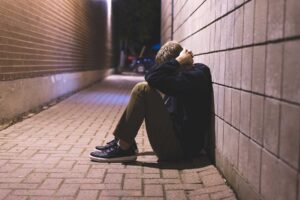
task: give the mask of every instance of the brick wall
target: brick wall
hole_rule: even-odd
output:
[[[111,42],[109,23],[107,16],[107,11],[106,1],[82,0],[0,0],[0,125],[9,122],[19,116],[35,110],[43,105],[68,94],[71,94],[100,80],[106,75],[109,70],[111,57]]]
[[[161,1],[161,40],[164,41],[168,41],[172,39],[172,33],[173,23],[172,25],[173,20],[172,16],[172,0],[165,0]]]
[[[168,5],[172,5],[172,0],[162,1],[162,44],[171,38],[178,41],[184,46],[193,50],[196,61],[207,64],[211,69],[213,80],[215,112],[216,164],[238,194],[240,199],[256,199],[263,198],[268,200],[283,199],[295,200],[300,198],[299,170],[300,112],[300,60],[299,56],[300,48],[300,1],[294,0],[173,0],[173,15]],[[173,29],[169,30],[170,24],[173,24]]]
[[[0,80],[11,80],[28,77],[39,76],[51,73],[72,72],[77,71],[98,69],[109,66],[110,51],[106,51],[106,7],[105,2],[95,1],[78,0],[74,1],[70,0],[28,0],[24,1],[16,0],[1,0],[0,6]]]

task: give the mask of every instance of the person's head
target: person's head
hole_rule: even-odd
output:
[[[170,42],[165,43],[160,49],[157,54],[155,59],[156,63],[160,64],[161,63],[169,61],[172,59],[175,59],[180,53],[183,49],[183,48],[178,42],[172,41],[168,41]]]

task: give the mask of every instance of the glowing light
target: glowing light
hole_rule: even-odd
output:
[[[109,28],[111,26],[111,22],[112,10],[112,0],[106,0],[107,6],[107,22]]]
[[[122,81],[126,80],[127,81],[138,82],[145,81],[144,77],[142,76],[132,76],[116,75],[111,75],[107,77],[106,76],[106,80],[115,81]]]

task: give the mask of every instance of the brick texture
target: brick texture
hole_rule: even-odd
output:
[[[106,22],[105,3],[81,0],[75,1],[64,0],[44,1],[29,0],[25,1],[11,0],[9,1],[0,1],[0,26],[2,27],[0,31],[0,80],[9,80],[27,77],[39,76],[51,73],[56,73],[97,69],[108,65],[110,54],[109,48],[105,42],[107,35]]]
[[[102,145],[111,140],[113,131],[129,100],[130,90],[135,83],[144,79],[138,76],[116,76],[111,76],[87,89],[77,93],[56,105],[0,132],[1,137],[0,146],[0,199],[34,199],[38,200],[49,199],[86,199],[117,200],[124,199],[133,200],[194,199],[215,199],[219,200],[229,197],[234,200],[236,199],[233,191],[229,188],[216,168],[204,157],[190,161],[174,162],[159,162],[150,146],[144,124],[140,130],[136,139],[140,154],[138,156],[137,162],[127,163],[99,163],[90,161],[89,154],[96,145]]]
[[[216,144],[217,165],[241,198],[247,196],[256,199],[262,198],[267,200],[278,199],[299,199],[300,190],[297,183],[299,178],[299,158],[300,148],[299,131],[300,87],[299,76],[300,70],[299,45],[300,39],[299,12],[300,4],[298,0],[240,0],[214,0],[208,1],[186,0],[178,0],[173,6],[174,13],[173,22],[165,23],[167,19],[163,14],[162,19],[162,29],[166,29],[170,23],[174,25],[173,30],[168,37],[164,35],[161,42],[165,42],[171,38],[181,43],[185,47],[192,50],[195,56],[195,61],[207,64],[211,69],[213,80],[215,112],[216,120]],[[280,184],[276,180],[279,175],[286,185]],[[271,182],[277,182],[274,186]]]

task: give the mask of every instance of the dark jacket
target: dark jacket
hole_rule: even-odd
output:
[[[168,62],[154,65],[145,76],[145,79],[151,87],[157,89],[165,94],[164,101],[167,109],[172,119],[175,131],[180,141],[184,151],[185,157],[189,158],[198,155],[201,150],[204,146],[205,134],[210,126],[212,82],[209,68],[203,64],[195,64],[191,69],[183,69],[175,59]]]

